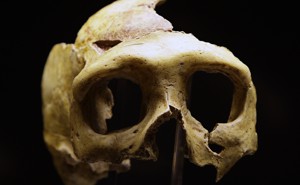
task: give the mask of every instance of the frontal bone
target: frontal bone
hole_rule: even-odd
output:
[[[59,43],[53,47],[48,57],[43,74],[42,87],[44,126],[44,139],[53,157],[57,170],[66,185],[93,185],[99,180],[107,177],[110,171],[125,172],[130,169],[130,159],[135,158],[142,160],[157,159],[158,155],[155,139],[155,135],[160,126],[170,119],[175,119],[182,128],[185,136],[184,141],[186,145],[186,155],[191,162],[199,166],[212,165],[217,169],[217,180],[221,179],[240,158],[246,155],[253,154],[257,148],[257,136],[255,128],[256,120],[256,94],[249,68],[236,57],[228,49],[206,42],[200,41],[190,33],[174,31],[170,22],[158,15],[153,9],[160,0],[119,0],[96,12],[80,29],[74,44]],[[200,71],[211,73],[220,73],[229,78],[234,88],[230,113],[226,122],[217,123],[211,132],[204,125],[192,115],[189,105],[189,101],[193,101],[190,96],[190,83],[193,75]],[[109,130],[108,121],[114,117],[113,110],[116,98],[109,84],[113,79],[126,79],[140,88],[141,92],[141,118],[127,127],[114,130]],[[219,145],[222,149],[216,153],[209,144]],[[126,86],[119,90],[126,91]],[[143,21],[138,22],[136,17]]]

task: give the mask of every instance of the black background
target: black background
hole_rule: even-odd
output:
[[[242,158],[218,184],[272,184],[276,183],[297,184],[300,162],[299,143],[299,96],[298,64],[299,44],[297,27],[299,20],[297,6],[290,1],[224,1],[219,0],[209,1],[190,1],[168,0],[165,4],[157,8],[157,12],[171,22],[176,30],[192,33],[200,40],[227,47],[242,61],[250,68],[257,91],[258,100],[257,107],[257,129],[259,140],[258,150],[255,155]],[[1,20],[0,24],[1,32],[0,44],[1,68],[1,90],[0,165],[0,185],[7,185],[58,185],[62,183],[53,166],[51,157],[44,144],[42,137],[43,125],[41,111],[40,83],[44,65],[49,52],[53,45],[60,42],[73,43],[76,37],[77,32],[88,17],[104,6],[113,1],[109,0],[72,1],[68,0],[46,0],[42,1],[21,1],[1,2]],[[161,157],[157,163],[147,162],[133,162],[133,171],[118,176],[118,184],[168,184],[171,168],[171,149],[165,162]],[[186,162],[183,177],[184,184],[199,184],[203,185],[214,184],[215,170],[210,167],[198,168]],[[167,150],[164,144],[170,145],[173,140],[164,138],[163,132],[169,132],[168,137],[174,131],[174,127],[163,127],[158,138],[166,140],[159,144],[162,150]]]

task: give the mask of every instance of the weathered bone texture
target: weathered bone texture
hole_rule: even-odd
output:
[[[104,8],[91,17],[82,27],[74,44],[58,44],[54,46],[49,55],[44,70],[42,82],[42,89],[44,124],[44,139],[51,153],[58,172],[66,185],[94,185],[100,179],[107,177],[109,171],[126,172],[130,167],[130,159],[135,158],[156,160],[158,155],[155,140],[155,132],[164,121],[174,118],[182,125],[186,135],[187,155],[191,162],[199,166],[212,165],[217,168],[217,181],[242,157],[254,153],[257,148],[257,135],[255,130],[256,118],[256,94],[249,69],[226,48],[200,41],[191,34],[180,32],[172,31],[172,25],[153,10],[155,6],[161,0],[119,0]],[[217,123],[215,128],[210,132],[203,127],[201,123],[192,116],[187,106],[189,95],[188,83],[192,75],[198,71],[204,71],[212,73],[221,73],[228,77],[234,83],[234,91],[231,111],[227,123]],[[142,121],[129,128],[111,132],[107,129],[106,120],[112,117],[112,108],[114,104],[113,95],[107,85],[110,79],[123,78],[128,79],[139,85],[143,94],[143,102],[145,113]],[[221,146],[225,149],[218,153],[211,150],[209,144],[213,143]]]

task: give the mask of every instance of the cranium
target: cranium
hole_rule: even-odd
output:
[[[92,16],[82,27],[74,44],[61,43],[54,46],[50,53],[44,70],[42,82],[42,89],[44,124],[44,139],[53,157],[55,165],[65,184],[80,185],[90,185],[107,176],[109,171],[125,172],[130,169],[130,158],[147,159],[157,159],[157,150],[155,144],[155,133],[165,121],[174,118],[182,125],[186,137],[187,153],[189,160],[199,166],[212,165],[217,168],[217,181],[242,157],[254,153],[257,148],[257,135],[255,130],[256,118],[256,94],[249,69],[227,49],[206,42],[200,41],[191,34],[172,30],[172,25],[153,10],[155,6],[161,0],[119,0],[102,9]],[[188,86],[191,76],[198,71],[203,71],[211,73],[221,73],[228,77],[234,85],[234,91],[230,115],[227,123],[217,123],[214,129],[210,132],[197,120],[192,116],[188,108],[189,90]],[[129,128],[113,131],[107,130],[107,120],[111,118],[114,99],[111,91],[108,86],[108,82],[116,78],[122,78],[130,80],[140,86],[142,93],[143,116],[140,122]],[[210,142],[224,147],[221,152],[215,153],[209,146]]]

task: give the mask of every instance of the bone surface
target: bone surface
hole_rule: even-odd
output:
[[[54,164],[65,185],[95,185],[97,181],[106,177],[110,171],[123,172],[130,170],[130,159],[135,158],[143,160],[156,160],[158,156],[157,147],[155,141],[155,134],[160,125],[166,121],[174,118],[182,127],[186,137],[185,141],[187,146],[186,157],[193,163],[199,166],[210,165],[215,166],[217,173],[216,180],[220,180],[241,157],[252,154],[257,150],[257,136],[255,128],[256,120],[256,94],[249,68],[236,57],[228,49],[206,42],[200,41],[190,33],[173,31],[171,23],[160,16],[153,10],[160,0],[118,0],[97,12],[89,18],[79,31],[74,44],[61,43],[54,46],[50,52],[44,69],[42,81],[42,91],[44,126],[44,140],[53,157]],[[230,114],[227,123],[217,123],[214,129],[210,132],[202,126],[201,122],[193,117],[187,105],[189,94],[188,84],[193,74],[199,71],[224,74],[231,80],[234,86],[234,91]],[[117,78],[127,79],[138,85],[142,91],[144,115],[140,122],[133,123],[131,127],[114,131],[110,131],[107,126],[107,120],[113,118],[112,109],[114,105],[114,97],[108,86],[109,81]],[[215,153],[208,144],[217,144],[223,148],[221,152]]]

